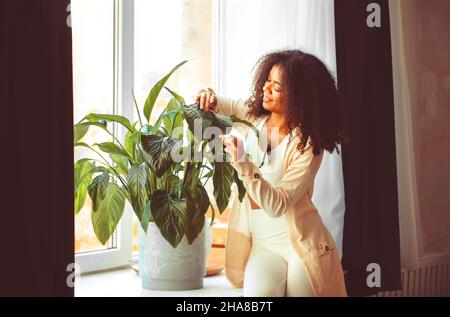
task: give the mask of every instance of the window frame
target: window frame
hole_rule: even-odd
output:
[[[114,45],[113,84],[113,112],[130,118],[134,118],[134,108],[132,94],[134,83],[134,0],[114,0],[114,28],[113,37]],[[113,236],[113,240],[116,245],[111,248],[104,250],[85,252],[75,254],[75,262],[81,274],[130,266],[132,262],[132,245],[133,241],[132,228],[132,222],[134,213],[128,201],[125,205],[124,213]],[[114,123],[113,133],[123,139],[126,132],[124,127]]]

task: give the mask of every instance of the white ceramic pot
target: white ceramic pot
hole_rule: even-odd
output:
[[[185,236],[175,249],[169,244],[161,234],[155,223],[151,222],[148,227],[147,235],[139,225],[139,271],[142,282],[143,289],[166,291],[174,291],[198,289],[203,288],[203,280],[206,270],[206,257],[210,249],[211,241],[211,237],[209,224],[206,220],[202,231],[190,246]]]

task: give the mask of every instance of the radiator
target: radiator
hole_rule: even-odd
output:
[[[449,270],[450,266],[449,260],[445,262],[421,266],[420,268],[414,269],[403,269],[401,274],[402,286],[402,290],[380,292],[374,296],[381,297],[450,297],[450,279]]]

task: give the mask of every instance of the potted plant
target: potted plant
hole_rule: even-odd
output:
[[[205,214],[210,206],[212,210],[212,224],[216,212],[205,188],[206,182],[212,177],[214,190],[212,194],[220,213],[224,211],[230,199],[232,184],[236,182],[240,201],[245,196],[245,190],[235,171],[227,161],[222,147],[217,151],[218,134],[204,133],[212,128],[223,134],[228,132],[234,122],[238,121],[254,128],[250,123],[237,119],[199,110],[196,104],[187,105],[182,97],[165,85],[170,76],[187,61],[182,61],[151,88],[142,111],[133,99],[139,119],[132,123],[130,119],[119,115],[89,114],[74,126],[74,146],[89,148],[97,157],[81,159],[74,163],[75,181],[75,215],[79,212],[86,198],[90,196],[92,207],[91,218],[94,231],[99,241],[104,245],[114,232],[123,214],[126,201],[130,203],[140,224],[139,243],[139,263],[143,287],[155,290],[180,290],[202,288],[205,265]],[[163,87],[173,96],[154,124],[150,124],[154,105]],[[87,144],[82,140],[90,128],[102,129],[111,136],[112,141],[96,144]],[[119,124],[127,130],[123,141],[119,140],[110,130],[111,124]],[[188,129],[183,128],[186,121]]]

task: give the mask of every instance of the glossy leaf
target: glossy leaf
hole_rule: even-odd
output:
[[[118,155],[131,159],[131,158],[127,152],[122,148],[116,144],[112,142],[102,142],[104,143],[95,144],[100,150],[106,153],[111,154]]]
[[[92,202],[93,211],[95,212],[97,211],[101,201],[105,198],[106,194],[106,192],[109,182],[109,174],[106,172],[103,173],[95,177],[92,182],[88,187],[88,192]]]
[[[146,188],[147,171],[144,163],[140,164],[136,164],[131,166],[127,179],[127,186],[130,197],[130,202],[137,217],[141,221],[147,201]]]
[[[231,186],[234,180],[234,169],[229,163],[225,162],[215,162],[214,165],[213,183],[214,189],[214,196],[220,213],[222,214],[228,205],[231,194]]]
[[[112,154],[110,154],[110,158],[111,158],[113,162],[117,164],[114,168],[114,169],[120,173],[127,175],[128,173],[129,160],[125,157],[120,155]]]
[[[85,203],[87,192],[88,187],[92,180],[92,176],[93,174],[89,172],[94,168],[94,164],[87,159],[77,161],[74,165],[74,187],[75,191],[74,206],[74,210],[76,215],[77,215]]]
[[[187,207],[185,199],[181,199],[172,194],[162,190],[156,190],[151,197],[151,207],[152,215],[163,237],[175,248],[176,248],[183,238],[187,219]]]
[[[120,124],[129,130],[129,131],[134,132],[135,130],[128,119],[126,117],[118,115],[104,114],[94,114],[92,113],[88,115],[83,119],[93,122],[98,122],[98,120],[105,120],[109,122],[115,122]]]
[[[188,193],[187,204],[188,215],[186,223],[185,233],[189,244],[191,244],[195,240],[202,230],[204,226],[205,219],[205,215],[208,209],[210,202],[208,195],[204,187],[200,186],[196,186],[196,190],[192,192]]]
[[[158,96],[161,90],[164,86],[173,73],[184,64],[188,61],[183,61],[172,69],[169,73],[165,76],[153,86],[146,100],[144,107],[144,115],[147,120],[147,122],[150,122],[150,119],[152,111]]]
[[[88,132],[89,126],[82,124],[77,124],[75,125],[74,126],[74,143],[76,143],[80,141],[86,134]]]
[[[126,196],[125,195],[121,188],[114,183],[110,183],[107,188],[106,195],[104,199],[101,202],[97,212],[91,212],[91,219],[93,226],[94,231],[99,241],[103,244],[105,244],[111,236],[115,230],[122,216],[124,211],[125,201]]]
[[[154,135],[143,135],[141,139],[141,144],[144,151],[148,154],[149,158],[149,163],[151,167],[156,173],[157,176],[160,177],[174,164],[174,159],[171,153],[178,153],[182,143],[181,140],[176,139],[168,137],[162,137]]]

